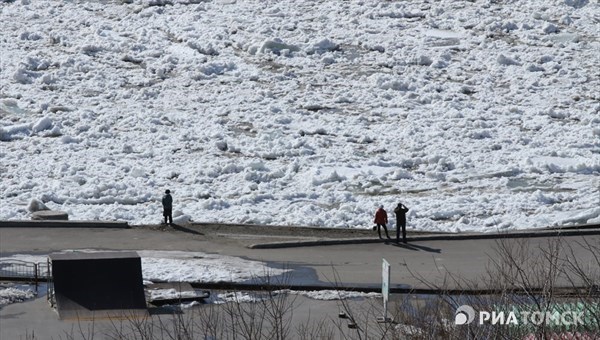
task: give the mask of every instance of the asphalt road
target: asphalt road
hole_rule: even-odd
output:
[[[488,273],[493,267],[493,263],[508,260],[500,255],[502,249],[512,248],[527,258],[534,258],[544,253],[553,243],[569,250],[570,255],[584,263],[591,261],[595,255],[584,246],[586,242],[598,246],[600,242],[600,229],[588,229],[565,236],[532,237],[536,232],[528,233],[513,238],[494,238],[489,234],[487,239],[462,239],[452,235],[428,235],[437,239],[413,241],[402,243],[378,241],[376,233],[370,231],[312,230],[284,232],[293,228],[278,228],[276,232],[268,227],[187,225],[173,227],[149,226],[130,228],[0,228],[0,255],[4,256],[17,253],[45,254],[66,249],[141,250],[168,250],[195,251],[234,256],[263,261],[275,266],[283,266],[295,269],[298,275],[291,277],[292,284],[323,285],[336,284],[349,287],[378,287],[381,283],[381,259],[386,259],[391,265],[391,288],[466,288],[454,281],[454,277],[475,284],[480,288],[489,288],[493,280]],[[249,246],[272,244],[282,247],[253,249]],[[341,241],[349,244],[327,245],[333,241]],[[557,284],[568,285],[572,282],[559,282]],[[313,246],[302,246],[305,242]],[[280,245],[293,245],[289,248]]]

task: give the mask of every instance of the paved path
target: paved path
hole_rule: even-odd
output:
[[[293,269],[292,284],[328,285],[337,280],[338,285],[372,288],[380,288],[382,257],[391,263],[391,289],[443,287],[450,288],[459,287],[449,277],[459,277],[470,282],[469,287],[488,288],[489,277],[486,273],[490,262],[498,259],[496,249],[502,244],[509,246],[525,245],[524,258],[532,258],[548,249],[550,244],[558,244],[572,250],[572,255],[584,264],[596,263],[592,254],[580,245],[590,244],[600,247],[600,229],[593,228],[563,236],[530,237],[541,234],[501,235],[503,241],[491,238],[477,239],[465,239],[449,235],[419,235],[419,239],[406,245],[374,241],[375,233],[368,231],[353,231],[274,228],[198,225],[179,226],[174,228],[151,226],[128,228],[44,228],[4,227],[0,224],[0,257],[16,254],[44,254],[67,249],[144,250],[170,250],[195,251],[235,256],[264,261],[274,266],[286,266]],[[56,338],[90,339],[89,333],[94,331],[96,339],[103,339],[105,334],[114,328],[114,321],[60,321],[43,296],[31,301],[6,306],[0,309],[0,339],[32,338],[34,334],[36,339]],[[295,300],[293,326],[297,327],[308,320],[324,320],[332,324],[342,322],[342,326],[335,329],[340,338],[350,338],[352,330],[346,328],[342,320],[337,318],[337,313],[343,308],[340,302],[314,300],[300,297]],[[371,299],[364,301],[347,301],[353,311],[368,307],[371,316],[380,312],[380,301]],[[250,245],[283,245],[291,243],[295,246],[290,248],[264,248],[250,249]],[[391,304],[403,304],[404,295],[392,295]],[[298,246],[304,243],[327,244],[342,241],[349,243],[336,245]],[[363,319],[375,329],[377,324],[371,317]]]
[[[377,242],[375,233],[364,231],[355,233],[338,231],[342,236],[335,238],[336,230],[327,230],[324,239],[321,231],[307,230],[303,233],[296,231],[287,234],[284,230],[271,231],[268,227],[261,228],[228,227],[193,225],[176,227],[94,228],[0,228],[0,255],[19,253],[43,254],[68,249],[145,250],[170,250],[195,251],[242,257],[267,262],[275,266],[285,266],[296,270],[291,279],[295,284],[328,285],[337,280],[345,286],[379,287],[381,280],[381,262],[384,257],[391,265],[391,288],[426,288],[433,286],[457,287],[445,282],[450,274],[485,287],[486,272],[491,261],[498,260],[498,250],[502,243],[511,246],[525,244],[532,256],[547,248],[549,243],[556,242],[573,250],[575,256],[586,262],[593,255],[580,245],[586,241],[596,245],[600,243],[600,229],[586,229],[587,235],[574,234],[560,237],[510,238],[503,241],[495,239],[456,239],[448,234],[442,239],[416,241],[405,244]],[[271,243],[301,242],[326,243],[332,240],[364,240],[367,235],[373,236],[365,243],[267,249],[249,249],[251,245]]]

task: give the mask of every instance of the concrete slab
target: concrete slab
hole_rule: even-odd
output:
[[[0,221],[0,228],[129,228],[127,221],[102,221],[66,220],[6,220],[4,221]]]
[[[68,213],[63,211],[45,210],[40,210],[42,211],[37,211],[32,213],[31,216],[32,220],[64,220],[64,221],[68,220]]]

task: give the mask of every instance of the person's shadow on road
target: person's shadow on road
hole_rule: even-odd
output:
[[[409,250],[418,251],[424,251],[436,253],[441,253],[441,249],[433,248],[432,248],[425,246],[413,244],[399,242],[395,242],[391,241],[393,242],[386,242],[386,244],[389,244],[395,247],[402,248]]]
[[[180,231],[197,235],[204,235],[204,234],[195,230],[179,225],[175,224],[171,224],[171,227],[176,230]]]

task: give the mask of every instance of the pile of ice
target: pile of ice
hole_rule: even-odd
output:
[[[35,199],[76,219],[125,220],[135,224],[160,222],[160,196],[168,187],[173,193],[178,221],[199,221],[369,228],[376,205],[383,204],[390,212],[399,200],[409,206],[409,226],[422,230],[481,231],[599,222],[600,135],[598,1],[572,0],[501,2],[479,1],[254,1],[190,0],[66,1],[0,1],[2,60],[0,66],[0,178],[0,219],[28,219],[27,205]]]
[[[23,285],[2,284],[0,287],[0,308],[6,305],[25,301],[34,298],[37,294],[31,290],[29,286]]]

